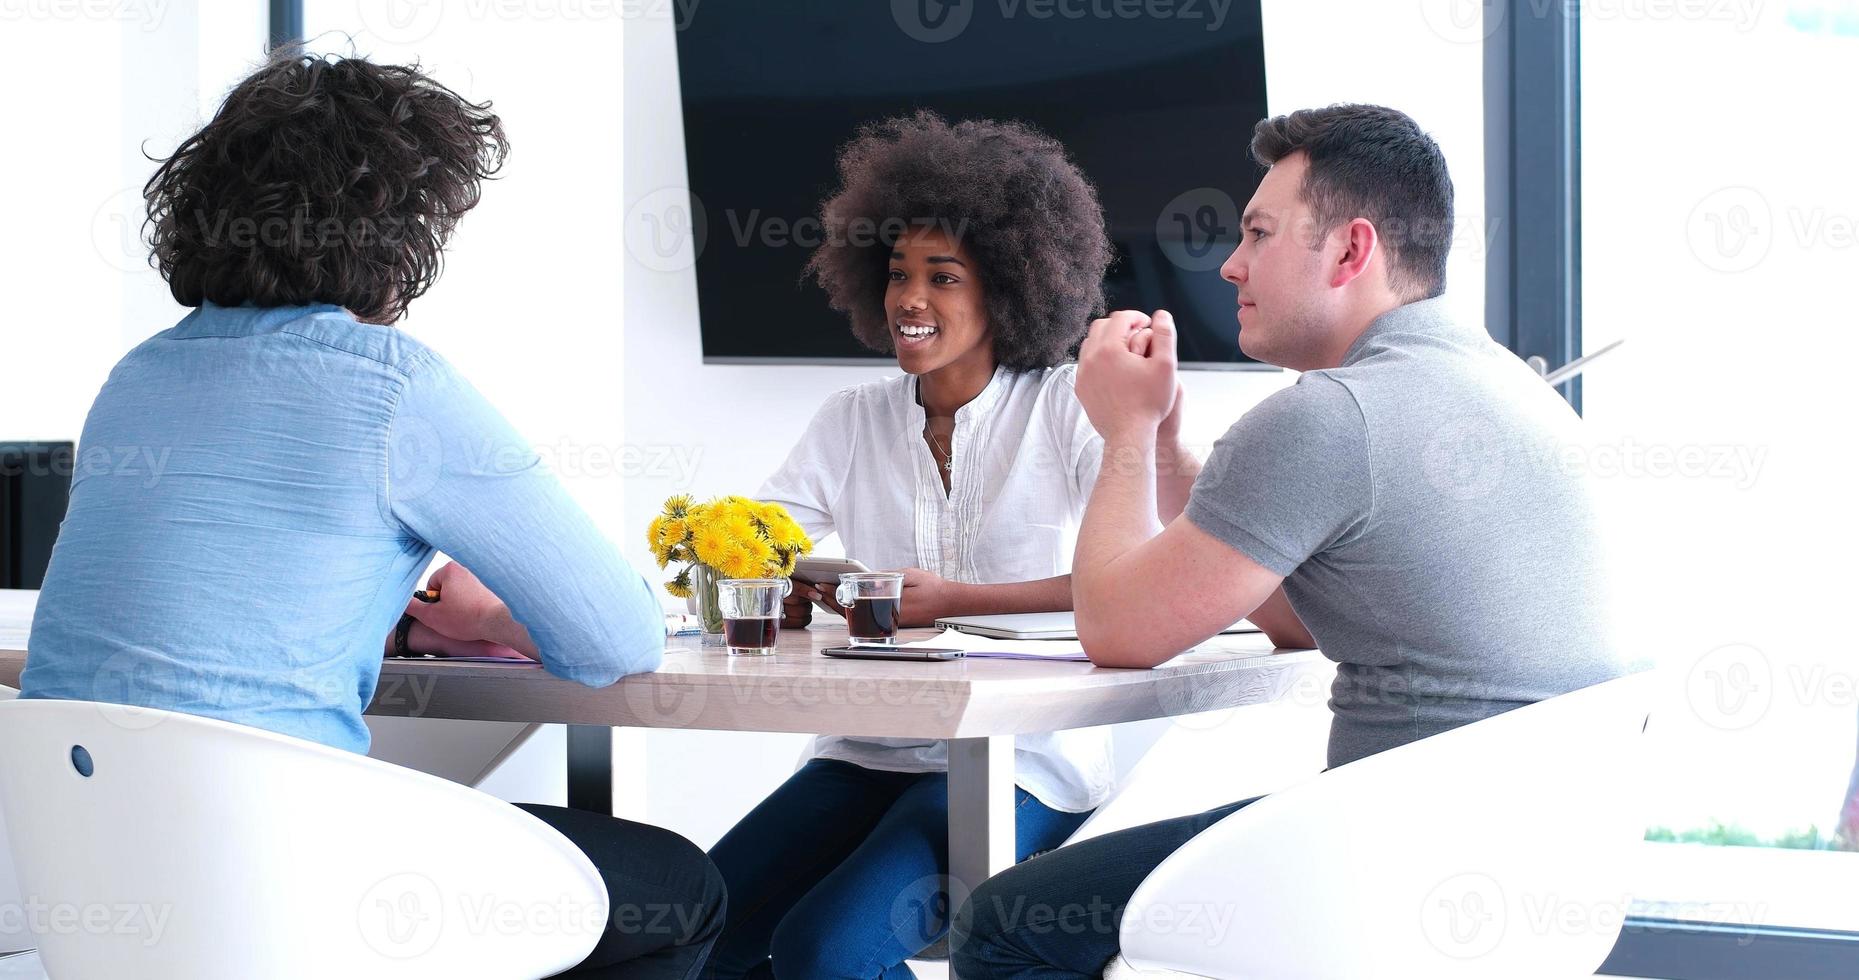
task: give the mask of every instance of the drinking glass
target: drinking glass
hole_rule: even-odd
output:
[[[774,579],[725,579],[718,582],[718,600],[724,623],[725,640],[728,652],[731,656],[765,656],[775,654],[783,601],[793,586],[788,578]]]
[[[874,644],[887,644],[895,642],[898,629],[904,574],[896,572],[843,573],[834,596],[846,611],[850,638],[853,643]]]

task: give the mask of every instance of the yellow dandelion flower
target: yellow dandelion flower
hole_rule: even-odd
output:
[[[740,541],[730,541],[723,550],[720,563],[715,566],[726,578],[751,578],[760,577],[762,567],[748,545]]]
[[[733,541],[742,542],[760,541],[761,537],[752,519],[745,514],[736,513],[722,519],[720,523],[721,530]]]
[[[748,542],[747,550],[752,557],[757,570],[754,577],[761,577],[769,575],[771,567],[778,564],[779,558],[773,546],[767,542],[757,538]]]
[[[686,494],[677,494],[667,499],[664,509],[667,516],[683,518],[693,505],[693,499]]]
[[[714,568],[722,568],[728,549],[732,542],[730,536],[720,527],[709,524],[702,524],[693,532],[692,547],[697,560]]]
[[[659,528],[657,540],[660,547],[668,549],[684,542],[687,532],[687,525],[685,520],[676,518],[665,518]]]

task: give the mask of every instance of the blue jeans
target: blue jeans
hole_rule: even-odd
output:
[[[733,828],[710,853],[730,894],[726,922],[703,975],[712,978],[782,978],[788,980],[907,978],[914,976],[904,962],[947,932],[951,912],[942,877],[947,873],[947,773],[886,773],[835,760],[812,759]],[[1019,859],[1060,845],[1089,815],[1051,810],[1023,789],[1016,789],[1016,854]]]
[[[984,883],[958,913],[950,941],[952,974],[962,980],[1081,980],[1098,977],[1119,952],[1120,922],[1129,898],[1154,869],[1197,834],[1254,800],[1248,800],[1201,813],[1140,826],[1084,841],[1013,867]]]

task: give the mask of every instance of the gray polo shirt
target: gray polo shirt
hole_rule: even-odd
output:
[[[1219,440],[1193,490],[1186,512],[1192,523],[1282,576],[1289,602],[1338,671],[1329,700],[1333,717],[1328,756],[1334,766],[1624,673],[1608,606],[1609,593],[1594,500],[1580,457],[1580,421],[1571,408],[1518,359],[1474,325],[1456,324],[1438,298],[1402,306],[1374,320],[1336,368],[1311,371],[1246,414]]]

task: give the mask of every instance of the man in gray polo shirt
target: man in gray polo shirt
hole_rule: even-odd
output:
[[[1607,680],[1622,673],[1590,487],[1564,451],[1578,444],[1578,420],[1567,404],[1478,324],[1454,322],[1441,298],[1452,225],[1452,185],[1437,145],[1403,113],[1375,106],[1334,106],[1264,120],[1254,129],[1253,154],[1268,170],[1242,219],[1243,238],[1221,272],[1237,289],[1240,346],[1252,357],[1304,373],[1233,424],[1201,469],[1173,440],[1181,411],[1172,316],[1124,311],[1095,322],[1080,355],[1077,394],[1104,440],[1105,462],[1082,524],[1072,571],[1078,633],[1093,661],[1104,666],[1154,667],[1247,615],[1281,646],[1317,646],[1336,663],[1328,762],[1339,765],[1520,706]],[[1183,843],[1244,804],[1101,836],[1013,868],[983,885],[959,914],[951,947],[960,978],[1096,976],[1116,953],[1121,909],[1142,879]],[[1194,485],[1183,517],[1159,527],[1154,502],[1157,470]]]

